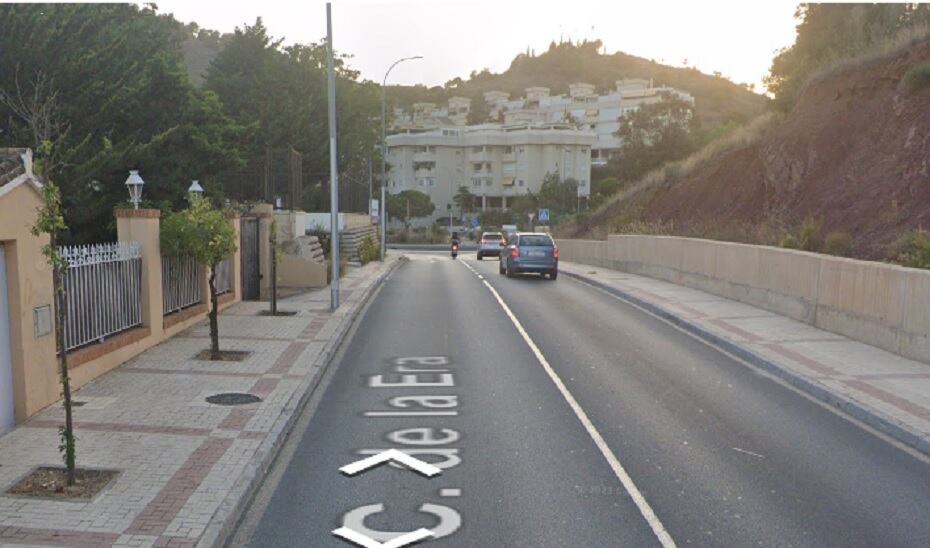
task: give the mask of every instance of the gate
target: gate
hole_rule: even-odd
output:
[[[243,300],[258,300],[260,292],[259,245],[259,218],[242,217],[240,228],[241,286]]]
[[[0,435],[13,427],[15,422],[13,391],[11,346],[10,333],[10,322],[5,264],[4,246],[0,243]]]

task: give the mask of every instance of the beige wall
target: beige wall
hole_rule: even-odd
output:
[[[664,236],[610,235],[607,241],[558,240],[561,260],[595,265],[658,278],[757,306],[902,355],[930,364],[930,272],[882,263],[856,260],[772,247]]]
[[[28,184],[23,184],[0,196],[0,240],[4,245],[7,270],[16,419],[19,423],[60,398],[54,333],[36,338],[33,326],[33,308],[52,303],[51,273],[40,248],[48,241],[47,237],[33,237],[29,231],[35,219],[35,213],[41,202],[35,188]],[[205,275],[202,280],[204,303],[185,310],[169,322],[162,312],[161,260],[159,244],[159,212],[155,210],[117,210],[118,240],[139,242],[142,249],[142,326],[109,337],[101,343],[85,346],[68,353],[72,387],[77,388],[204,318],[209,300]],[[239,252],[231,260],[231,280],[233,292],[220,296],[221,308],[226,308],[241,298]],[[230,219],[238,234],[239,219]]]
[[[34,222],[36,210],[41,204],[41,199],[35,188],[27,181],[0,197],[0,240],[4,245],[7,273],[13,377],[16,421],[23,420],[59,397],[59,390],[55,360],[55,342],[53,333],[37,338],[34,331],[33,308],[52,304],[52,275],[40,248],[48,242],[48,236],[35,237],[29,231]]]

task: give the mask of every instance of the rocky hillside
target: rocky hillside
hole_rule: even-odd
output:
[[[640,219],[657,225],[672,226],[675,233],[688,233],[695,226],[726,225],[748,227],[777,220],[782,226],[795,227],[808,217],[820,224],[822,233],[841,233],[851,240],[850,254],[868,258],[888,258],[891,246],[900,235],[913,228],[930,226],[930,86],[908,87],[906,74],[930,62],[930,42],[924,41],[892,55],[832,71],[807,83],[789,116],[755,143],[721,153],[675,182],[662,185],[637,206]],[[619,202],[598,214],[602,224],[624,209]]]

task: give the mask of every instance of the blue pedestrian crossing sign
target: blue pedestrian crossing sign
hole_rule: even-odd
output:
[[[548,222],[549,220],[549,211],[548,209],[540,208],[538,211],[538,215],[537,217],[539,222]]]
[[[471,220],[471,224],[473,228],[476,228],[478,225],[478,218],[477,216],[473,216]]]

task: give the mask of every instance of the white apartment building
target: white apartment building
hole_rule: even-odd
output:
[[[453,200],[460,186],[466,186],[480,201],[480,208],[507,208],[510,199],[530,191],[538,193],[546,173],[557,173],[563,181],[570,178],[579,182],[579,197],[588,197],[590,190],[591,147],[598,141],[595,133],[560,124],[530,125],[513,125],[485,124],[476,126],[439,128],[431,131],[399,133],[387,137],[388,161],[391,167],[388,177],[388,191],[393,194],[406,190],[416,190],[428,194],[436,207],[436,217],[445,214],[449,205],[457,212]]]
[[[408,112],[401,108],[395,108],[393,114],[392,129],[401,131],[416,130],[426,130],[444,127],[466,126],[472,100],[464,97],[453,97],[448,100],[447,106],[441,107],[429,102],[420,102],[412,104],[412,111]]]
[[[550,95],[550,89],[545,87],[533,87],[525,89],[525,97],[511,100],[506,92],[492,91],[484,93],[484,100],[488,104],[492,119],[496,119],[508,124],[562,123],[593,131],[597,136],[597,142],[592,146],[591,165],[605,165],[609,156],[621,148],[623,141],[614,135],[619,128],[619,118],[645,105],[660,102],[667,96],[673,96],[694,105],[694,98],[686,92],[666,86],[654,87],[651,81],[644,79],[626,79],[616,81],[616,89],[602,95],[596,94],[594,85],[583,83],[571,83],[568,95]]]

